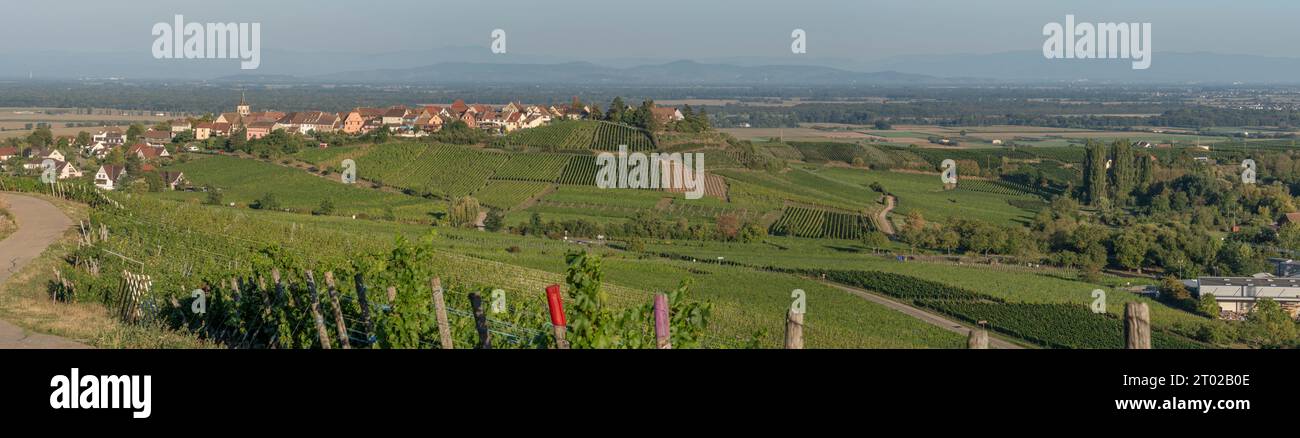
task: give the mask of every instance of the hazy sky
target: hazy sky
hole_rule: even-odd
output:
[[[1152,22],[1154,50],[1300,57],[1300,27],[1293,24],[1300,15],[1300,2],[1284,0],[1226,1],[1186,0],[1125,1],[1103,0],[1077,1],[1027,0],[988,1],[966,0],[745,0],[635,0],[498,0],[486,1],[388,0],[345,1],[327,0],[26,0],[5,2],[0,19],[0,52],[42,50],[147,53],[154,38],[150,33],[153,23],[172,21],[173,14],[183,14],[189,22],[262,22],[262,50],[335,51],[393,51],[452,46],[488,46],[492,28],[506,29],[510,53],[588,59],[653,57],[678,59],[738,56],[790,56],[790,30],[802,27],[807,33],[809,57],[872,59],[907,54],[985,53],[1042,48],[1041,26],[1072,13],[1081,21]]]

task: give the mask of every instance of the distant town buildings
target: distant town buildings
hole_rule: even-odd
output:
[[[336,133],[361,136],[381,128],[398,137],[422,137],[441,130],[452,123],[463,122],[466,127],[503,134],[542,126],[552,121],[585,119],[600,115],[598,108],[578,102],[576,96],[570,104],[547,105],[510,102],[503,105],[470,104],[459,98],[449,104],[431,104],[412,107],[401,105],[386,107],[358,107],[338,112],[312,110],[287,112],[275,111],[256,111],[243,93],[234,110],[200,118],[173,119],[131,138],[119,128],[107,128],[91,134],[89,142],[72,137],[65,138],[68,144],[75,144],[82,156],[102,160],[119,151],[123,156],[147,163],[155,163],[172,157],[177,139],[201,141],[240,135],[246,140],[259,140],[281,130],[290,134]],[[81,172],[59,150],[33,150],[20,165],[26,169],[39,169],[47,158],[55,161],[61,178],[82,177]],[[117,189],[128,171],[122,165],[103,165],[93,174],[95,186],[109,190]],[[665,124],[686,119],[681,111],[673,107],[655,107],[650,111],[658,123]],[[171,189],[185,183],[182,176],[158,171],[149,164],[140,170],[146,173],[158,173]],[[0,162],[19,156],[22,151],[12,147],[0,148]],[[200,150],[196,145],[187,145],[184,149],[193,152]]]

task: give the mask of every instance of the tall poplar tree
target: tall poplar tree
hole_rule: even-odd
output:
[[[1098,206],[1105,196],[1107,181],[1106,165],[1107,157],[1106,149],[1102,144],[1089,140],[1086,146],[1086,152],[1083,170],[1083,189],[1085,200],[1089,206]]]
[[[1116,140],[1111,147],[1111,165],[1110,169],[1112,196],[1118,205],[1126,205],[1136,185],[1137,173],[1134,156],[1130,143],[1126,140]]]

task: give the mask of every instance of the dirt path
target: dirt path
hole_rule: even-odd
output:
[[[0,283],[4,282],[41,254],[49,245],[58,240],[65,231],[73,225],[72,220],[52,204],[37,198],[9,193],[0,193],[0,197],[10,205],[9,209],[18,223],[18,230],[0,243]],[[0,349],[31,348],[89,348],[86,345],[60,337],[33,333],[11,323],[0,320]]]
[[[895,208],[895,197],[891,195],[886,195],[885,198],[886,202],[885,207],[877,216],[877,221],[883,233],[887,235],[894,235],[894,230],[892,225],[886,216]]]
[[[969,337],[970,328],[939,315],[896,301],[868,291],[830,282],[823,281],[826,285],[834,287],[870,301],[900,312],[930,324]],[[990,335],[989,346],[995,349],[1020,349],[1024,347]]]

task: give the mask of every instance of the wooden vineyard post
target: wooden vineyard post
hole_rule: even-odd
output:
[[[1126,344],[1126,349],[1152,349],[1149,306],[1145,303],[1130,302],[1126,304],[1124,318],[1124,325]]]
[[[281,280],[281,274],[278,268],[274,268],[272,272],[272,277],[275,284],[275,298],[276,304],[281,305],[287,302],[290,307],[295,307],[291,294],[286,301],[286,290]]]
[[[487,324],[487,319],[482,304],[482,297],[477,293],[471,293],[469,296],[473,312],[473,316],[475,321],[475,327],[480,341],[477,348],[482,349],[491,349],[491,344],[490,333]]]
[[[784,345],[786,349],[803,349],[804,344],[803,340],[804,312],[799,312],[794,309],[790,309],[787,316],[787,322],[785,336],[785,341]]]
[[[670,320],[668,298],[666,294],[661,293],[654,295],[654,323],[656,339],[656,344],[658,349],[671,349],[670,330]]]
[[[566,338],[567,328],[562,297],[559,286],[553,284],[546,287],[546,294],[551,321],[556,342],[557,349],[569,349],[570,345]]]
[[[305,272],[311,300],[310,308],[318,333],[318,337],[323,349],[332,349],[331,342],[320,309],[320,303],[316,284],[313,272],[309,270]]]
[[[980,328],[970,330],[967,345],[968,349],[989,349],[989,336],[987,330]]]
[[[387,302],[391,307],[394,303],[396,298],[397,292],[396,288],[393,286],[388,286],[386,290],[387,294]]]
[[[370,310],[367,293],[362,274],[357,273],[354,277],[357,292],[362,315],[362,322],[364,330],[365,340],[365,345],[369,346],[371,342],[372,332],[373,332],[371,323]]]
[[[431,281],[432,299],[434,306],[437,326],[439,333],[441,348],[446,349],[453,349],[454,346],[450,330],[443,288],[439,277],[434,277]]]
[[[347,329],[339,301],[337,289],[332,271],[328,271],[324,274],[329,294],[333,307],[340,344],[342,349],[350,349],[350,345],[348,341]]]
[[[274,307],[284,305],[284,289],[281,280],[280,272],[278,268],[273,268],[272,273],[272,277],[275,292],[273,297],[269,299],[270,304],[264,313],[270,316],[275,316]],[[279,348],[280,334],[279,328],[274,326],[269,328],[272,334],[269,348]],[[263,279],[259,277],[259,283]],[[280,317],[276,317],[277,323]],[[263,289],[266,286],[262,285]]]
[[[230,277],[230,285],[232,296],[233,302],[234,300],[237,304],[240,300],[240,290],[238,281],[234,277]]]
[[[122,292],[122,298],[120,303],[122,320],[129,323],[136,323],[141,317],[140,300],[147,293],[151,287],[151,278],[145,275],[133,274],[128,271],[123,271]]]

